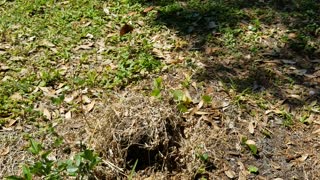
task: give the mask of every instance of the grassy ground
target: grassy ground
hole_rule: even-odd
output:
[[[39,177],[53,179],[85,178],[102,179],[128,178],[145,179],[235,179],[315,179],[319,178],[320,118],[319,98],[320,58],[320,4],[317,0],[273,1],[208,0],[162,1],[126,0],[118,1],[49,1],[45,0],[27,1],[17,1],[1,0],[0,6],[0,179],[14,174],[11,178],[33,179]]]

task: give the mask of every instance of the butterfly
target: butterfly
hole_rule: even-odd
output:
[[[126,24],[122,26],[120,30],[120,36],[122,36],[132,31],[133,31],[134,28],[130,25]]]

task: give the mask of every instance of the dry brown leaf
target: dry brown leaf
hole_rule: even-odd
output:
[[[10,119],[8,123],[7,125],[6,123],[6,127],[10,127],[16,123],[17,121],[18,120]]]
[[[221,48],[217,47],[206,47],[205,50],[205,54],[210,55],[215,53],[221,50]]]
[[[289,33],[288,36],[289,39],[294,39],[298,37],[297,34],[292,32],[293,33]]]
[[[200,115],[206,115],[213,114],[216,112],[208,112],[200,111],[196,111],[195,114]]]
[[[78,91],[74,91],[72,94],[65,97],[64,100],[66,103],[71,103],[77,96],[78,98],[79,92]]]
[[[20,95],[21,94],[17,92],[10,96],[10,99],[13,100],[18,101],[23,99],[24,98]]]
[[[47,108],[44,108],[43,111],[44,116],[49,120],[51,120],[52,117],[51,114]]]
[[[199,111],[198,106],[194,107],[190,110],[188,117],[189,115],[189,118],[195,114],[196,111],[197,113],[198,109]]]
[[[94,43],[92,42],[88,42],[84,44],[78,46],[73,49],[74,51],[83,50],[89,50],[93,48],[94,47]]]
[[[142,11],[145,13],[147,13],[153,10],[154,8],[154,6],[151,6],[146,8]]]
[[[271,113],[280,114],[283,112],[279,110],[266,110],[265,113],[267,115]]]
[[[297,161],[302,162],[303,162],[307,159],[309,155],[308,154],[305,154],[301,155],[301,157],[297,159]]]
[[[270,163],[273,168],[277,170],[281,170],[281,166],[274,162],[272,162]]]
[[[0,71],[6,71],[10,69],[10,67],[2,64],[0,64]]]
[[[197,84],[196,82],[192,82],[191,84],[194,89],[197,90],[198,89]]]
[[[246,180],[249,173],[246,169],[244,165],[241,161],[238,161],[239,169],[240,169],[239,173],[239,177],[238,180]]]
[[[83,22],[81,23],[81,27],[86,27],[90,25],[91,25],[91,21],[87,21],[89,22]]]
[[[248,145],[256,145],[255,141],[251,140],[247,140],[246,143]]]
[[[314,131],[313,130],[312,134],[320,134],[320,129],[318,129]]]
[[[58,53],[58,50],[55,48],[50,48],[51,51],[55,53]]]
[[[50,42],[46,39],[43,40],[42,39],[39,43],[39,46],[43,46],[48,48],[52,48],[55,47],[55,44],[54,44]]]
[[[126,24],[122,26],[120,30],[120,36],[122,36],[132,31],[133,31],[133,27],[130,25]]]
[[[91,111],[94,107],[95,105],[95,101],[94,100],[89,104],[82,107],[84,107],[84,111],[87,113]]]
[[[127,14],[130,16],[136,15],[138,13],[134,11],[130,12]]]
[[[71,111],[68,111],[65,115],[65,119],[69,120],[70,119],[72,118],[72,114]]]
[[[82,95],[82,102],[88,104],[92,101],[91,100],[87,95]]]
[[[301,96],[295,94],[291,94],[286,97],[288,98],[294,99],[302,101],[303,100]]]
[[[52,97],[56,97],[56,91],[50,88],[46,87],[39,87],[43,92],[45,96]]]
[[[201,109],[203,107],[204,101],[202,99],[197,106],[198,109]]]
[[[8,147],[7,147],[0,149],[0,156],[4,156],[7,155],[10,151],[9,145]]]
[[[225,173],[227,177],[232,179],[235,178],[236,174],[235,172],[231,170],[228,170],[223,173]]]
[[[250,135],[251,134],[255,133],[254,132],[254,128],[255,130],[254,123],[255,125],[254,121],[250,121],[248,127]]]
[[[4,55],[8,53],[4,50],[1,50],[0,48],[0,55]]]

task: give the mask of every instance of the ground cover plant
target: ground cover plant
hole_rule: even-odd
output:
[[[320,3],[315,0],[275,1],[214,0],[148,1],[143,0],[93,1],[78,0],[64,1],[42,0],[28,1],[22,0],[16,1],[2,0],[0,7],[0,178],[17,179],[123,179],[282,179],[319,179],[320,117],[319,101],[320,55]]]

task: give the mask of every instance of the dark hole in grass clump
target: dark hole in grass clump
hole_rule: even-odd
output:
[[[128,154],[126,158],[127,163],[127,167],[125,167],[129,170],[133,169],[134,164],[137,159],[138,161],[138,162],[135,168],[136,171],[143,170],[147,168],[148,167],[157,167],[162,165],[163,160],[160,156],[160,154],[159,152],[163,151],[163,147],[159,146],[152,150],[148,150],[148,149],[139,145],[135,144],[136,145],[132,145],[129,147],[127,152]]]
[[[145,135],[141,136],[138,143],[130,145],[127,150],[126,162],[126,167],[128,170],[132,170],[137,159],[138,161],[134,171],[144,170],[150,168],[157,170],[162,170],[163,167],[170,171],[178,170],[182,166],[176,160],[179,159],[178,148],[180,147],[179,143],[181,136],[181,126],[176,126],[171,123],[167,118],[165,126],[165,131],[158,135],[163,137],[159,143],[151,147],[147,146],[144,146],[145,142],[150,142],[151,140],[149,136],[145,134]]]

